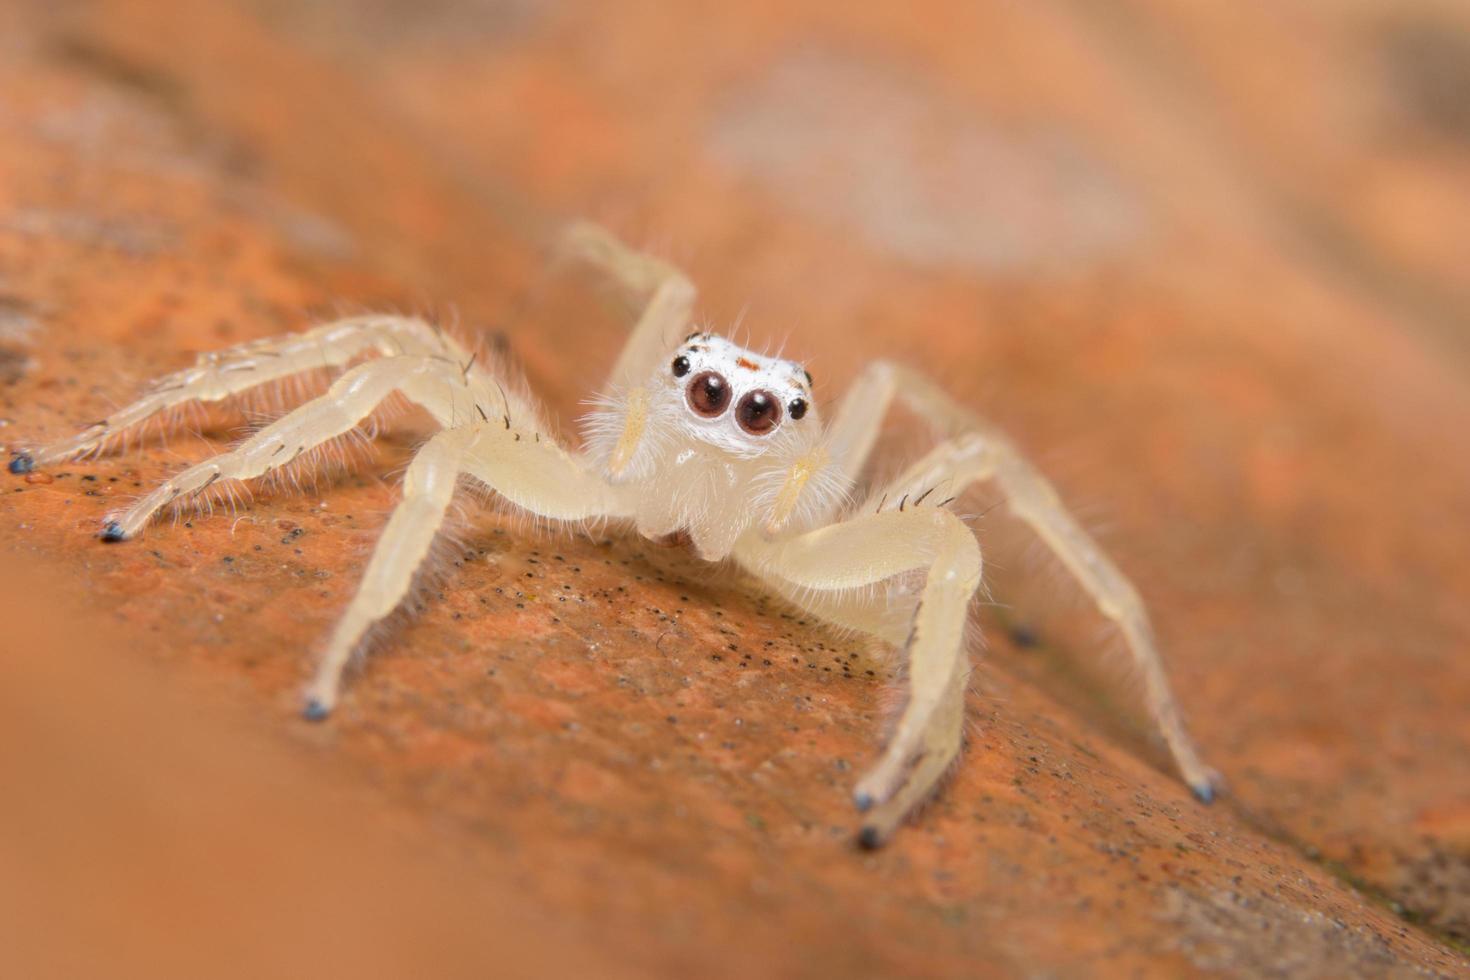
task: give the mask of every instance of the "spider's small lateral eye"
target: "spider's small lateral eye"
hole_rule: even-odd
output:
[[[770,393],[762,390],[748,392],[740,401],[735,412],[737,421],[742,429],[751,435],[765,435],[774,429],[780,421],[781,415],[780,405],[776,397]]]
[[[790,416],[794,420],[799,420],[806,414],[808,407],[807,402],[801,398],[797,398],[788,404],[787,410]]]
[[[731,397],[730,388],[725,378],[716,372],[706,371],[693,378],[687,386],[687,399],[690,406],[696,413],[708,418],[713,418],[722,414],[727,407]]]
[[[690,371],[691,367],[690,360],[681,354],[672,361],[672,372],[675,377],[683,377]]]

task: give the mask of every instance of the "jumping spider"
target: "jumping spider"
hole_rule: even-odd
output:
[[[855,786],[854,802],[864,816],[859,842],[877,847],[931,791],[960,752],[970,660],[965,641],[967,615],[981,580],[982,558],[975,535],[948,507],[970,484],[994,479],[1014,514],[1035,530],[1123,635],[1145,688],[1148,709],[1189,786],[1202,801],[1214,797],[1216,775],[1203,764],[1181,722],[1139,594],[1061,505],[1054,490],[1003,436],[912,370],[883,361],[867,368],[825,424],[801,365],[752,352],[709,332],[689,332],[695,289],[679,271],[623,245],[599,227],[577,223],[563,237],[569,254],[602,270],[642,311],[604,389],[601,410],[590,415],[585,449],[572,451],[552,442],[533,402],[455,341],[419,318],[361,316],[203,356],[194,366],[159,380],[142,399],[67,440],[12,458],[12,473],[98,451],[161,412],[197,402],[219,402],[319,367],[340,371],[326,392],[265,426],[231,451],[185,469],[105,523],[103,541],[135,537],[161,508],[197,498],[216,483],[257,479],[357,428],[395,391],[428,412],[439,426],[407,467],[402,498],[379,539],[355,597],[333,632],[305,700],[305,718],[322,721],[337,702],[344,670],[370,630],[405,599],[464,476],[479,482],[540,519],[570,523],[609,520],[628,523],[649,539],[685,534],[701,559],[733,561],[794,605],[840,627],[862,631],[907,652],[908,698],[883,754]],[[846,501],[895,398],[929,421],[943,438],[928,454],[855,506]],[[918,575],[917,589],[874,588]]]

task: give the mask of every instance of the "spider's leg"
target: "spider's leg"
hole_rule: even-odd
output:
[[[476,435],[472,426],[438,432],[416,454],[405,475],[402,498],[377,543],[362,580],[348,610],[338,622],[307,695],[304,713],[308,720],[323,720],[335,705],[343,670],[369,628],[394,610],[408,592],[414,575],[426,558],[456,490],[465,443]]]
[[[976,415],[956,402],[941,388],[928,378],[909,368],[884,360],[871,362],[853,383],[839,404],[828,429],[828,448],[846,480],[855,481],[870,458],[885,418],[896,399],[927,421],[941,437],[990,432],[990,428]]]
[[[955,515],[941,508],[924,507],[859,516],[788,539],[764,541],[747,537],[737,549],[737,558],[794,601],[818,607],[812,599],[861,589],[918,568],[927,572],[918,604],[909,622],[906,642],[909,670],[908,700],[887,747],[878,763],[857,783],[854,802],[867,813],[860,839],[865,846],[878,846],[931,791],[960,751],[965,690],[970,668],[964,641],[968,609],[981,577],[981,552],[973,534]]]
[[[1100,611],[1120,628],[1135,668],[1143,680],[1147,709],[1186,782],[1197,797],[1206,803],[1213,799],[1220,777],[1202,761],[1186,729],[1170,686],[1145,607],[1134,586],[1068,512],[1054,488],[997,429],[979,420],[926,378],[902,368],[885,367],[899,394],[913,410],[954,434],[888,484],[874,492],[864,509],[871,511],[876,506],[891,509],[918,500],[928,503],[960,495],[975,482],[994,478],[1011,512],[1033,529],[1088,594]]]
[[[1013,446],[1004,440],[992,443],[995,462],[994,478],[1011,512],[1031,527],[1095,602],[1099,610],[1119,628],[1144,686],[1147,708],[1183,776],[1197,798],[1207,803],[1213,800],[1221,777],[1204,763],[1186,729],[1165,670],[1146,609],[1135,587],[1069,513],[1051,484],[1025,460]]]
[[[534,433],[500,425],[499,419],[446,430],[433,437],[416,455],[405,476],[403,497],[377,544],[354,599],[336,627],[310,687],[305,714],[310,721],[325,718],[337,701],[343,671],[373,625],[391,613],[409,592],[415,572],[427,556],[462,474],[483,483],[515,504],[545,519],[584,520],[617,514],[616,493],[559,446]]]
[[[852,383],[837,406],[827,430],[828,449],[847,484],[855,482],[868,461],[895,395],[895,367],[886,361],[875,361]]]
[[[164,412],[194,402],[217,403],[268,384],[322,368],[340,368],[368,352],[390,357],[397,354],[436,355],[463,361],[469,358],[457,344],[420,319],[373,314],[326,323],[305,332],[249,342],[233,348],[201,355],[194,365],[155,381],[141,398],[68,438],[17,456],[10,463],[11,472],[26,472],[35,466],[70,459],[99,450],[137,430],[140,425]]]
[[[462,372],[455,365],[434,357],[399,357],[365,363],[345,373],[323,394],[256,432],[234,449],[182,470],[105,525],[103,540],[116,541],[133,537],[160,508],[204,491],[220,480],[250,480],[291,462],[304,453],[354,428],[395,390],[430,410],[442,426],[477,417],[476,393],[464,384]]]
[[[622,389],[641,380],[658,357],[675,346],[688,330],[696,294],[694,286],[679,270],[655,257],[632,249],[599,225],[577,221],[562,234],[560,250],[566,256],[592,265],[608,277],[638,312],[638,319],[608,377],[608,387]]]

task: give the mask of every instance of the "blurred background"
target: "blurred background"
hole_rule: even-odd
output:
[[[0,7],[0,443],[9,449],[67,434],[198,353],[360,308],[420,311],[495,340],[569,425],[617,349],[622,321],[593,283],[548,263],[547,243],[564,220],[587,216],[684,266],[701,286],[701,316],[808,363],[828,403],[876,356],[912,362],[1015,435],[1141,589],[1192,730],[1231,790],[1211,809],[1190,802],[1116,672],[1093,666],[1113,642],[995,512],[977,521],[994,591],[966,758],[943,794],[883,852],[855,851],[848,790],[877,745],[892,679],[830,669],[849,644],[687,560],[620,536],[556,539],[480,516],[450,579],[359,674],[337,719],[319,728],[296,721],[297,691],[390,506],[410,436],[389,435],[354,478],[102,549],[93,538],[101,514],[230,437],[228,426],[5,482],[0,498],[0,778],[0,948],[13,976],[440,975],[1418,976],[1470,974],[1470,261],[1470,7],[1452,0],[1279,0],[1275,2],[580,3],[569,0],[12,0]]]

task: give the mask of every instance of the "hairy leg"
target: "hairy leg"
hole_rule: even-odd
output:
[[[194,402],[217,403],[267,384],[321,368],[339,368],[368,352],[387,357],[402,354],[442,357],[465,364],[470,356],[452,340],[421,319],[376,314],[335,321],[301,333],[255,341],[225,350],[201,355],[195,365],[161,378],[138,400],[68,438],[13,458],[9,468],[15,473],[100,450],[161,413]]]
[[[891,394],[895,389],[912,408],[953,434],[894,480],[873,493],[862,509],[868,511],[947,503],[975,482],[994,478],[1012,513],[1032,528],[1092,599],[1101,613],[1116,624],[1122,634],[1134,666],[1143,681],[1147,709],[1183,777],[1197,797],[1206,803],[1213,799],[1219,776],[1204,764],[1183,723],[1182,716],[1171,689],[1144,604],[1133,585],[1071,515],[1052,486],[997,429],[983,423],[927,379],[906,370],[885,366],[875,375]]]
[[[694,286],[679,270],[655,257],[632,249],[603,228],[587,222],[577,222],[568,227],[562,238],[561,249],[565,255],[590,264],[608,277],[639,312],[638,319],[608,377],[607,387],[623,389],[641,382],[659,356],[677,344],[689,329],[696,292]]]
[[[961,745],[964,697],[970,667],[964,640],[969,604],[981,581],[981,554],[972,532],[952,513],[936,507],[862,515],[791,538],[770,542],[747,539],[737,548],[737,559],[795,602],[820,610],[822,597],[868,587],[917,568],[927,573],[917,607],[910,621],[906,644],[909,672],[908,700],[881,759],[857,784],[854,800],[867,813],[860,839],[865,846],[881,845],[907,814],[930,793],[958,753]]]
[[[476,401],[476,392],[467,386],[459,367],[437,358],[414,356],[372,361],[348,371],[323,394],[256,432],[236,448],[187,468],[169,479],[107,524],[102,536],[111,542],[132,537],[163,507],[188,496],[200,494],[221,480],[242,481],[260,477],[359,425],[385,398],[397,391],[429,410],[442,427],[488,417],[488,410]],[[485,398],[494,398],[488,391],[478,393]]]
[[[974,413],[961,405],[929,378],[909,368],[887,361],[873,361],[854,382],[840,402],[829,429],[829,449],[847,479],[855,481],[867,463],[886,417],[896,399],[931,425],[940,438],[981,435],[1000,438],[1000,433]]]
[[[474,426],[436,433],[416,454],[405,475],[402,498],[379,539],[354,598],[336,626],[308,691],[304,715],[309,720],[325,719],[336,702],[343,670],[370,627],[393,611],[409,591],[414,575],[427,557],[456,490],[463,453],[476,434]]]
[[[621,510],[614,491],[560,447],[535,433],[501,425],[499,419],[451,429],[435,435],[417,454],[405,475],[403,497],[379,540],[352,603],[335,628],[308,693],[305,715],[310,721],[324,719],[338,700],[343,672],[371,627],[388,615],[403,601],[444,520],[462,474],[477,480],[515,504],[540,517],[557,520],[584,520],[618,515]]]
[[[855,482],[868,462],[895,395],[895,367],[885,360],[870,363],[848,389],[839,403],[828,427],[828,449],[843,478],[850,484]]]
[[[1144,687],[1147,710],[1164,739],[1182,775],[1196,797],[1206,803],[1212,801],[1221,777],[1204,763],[1184,725],[1182,715],[1173,695],[1146,609],[1136,589],[1065,508],[1053,487],[1007,442],[993,445],[995,461],[994,477],[1012,512],[1036,532],[1094,601],[1101,612],[1119,627]]]

